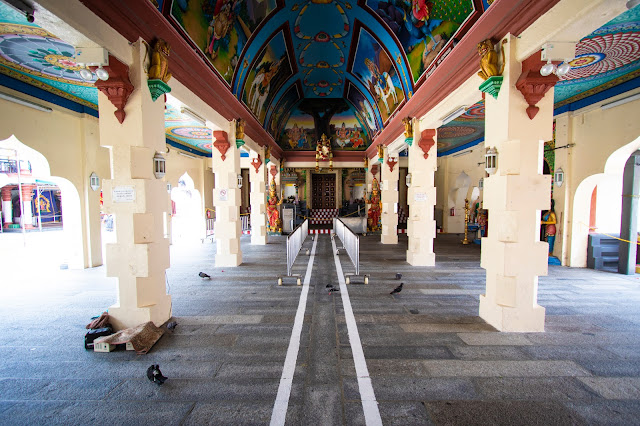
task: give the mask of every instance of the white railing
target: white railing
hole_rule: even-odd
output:
[[[214,231],[215,219],[211,218],[212,219],[206,219],[206,237],[208,237],[214,234]]]
[[[250,214],[245,214],[240,216],[241,222],[241,230],[244,234],[246,231],[250,231],[251,228],[250,223]]]
[[[308,234],[308,230],[309,222],[306,218],[305,221],[297,227],[292,233],[288,235],[286,242],[287,260],[287,277],[297,277],[297,285],[301,285],[301,279],[299,275],[292,275],[292,267],[303,245]],[[285,277],[281,276],[278,279],[278,285],[282,285],[283,279]]]
[[[347,226],[344,223],[341,219],[337,219],[336,222],[335,233],[341,241],[344,250],[345,250],[354,266],[355,270],[355,274],[345,274],[346,279],[345,280],[348,285],[350,281],[349,275],[356,276],[360,276],[359,263],[359,236],[355,233]],[[368,275],[364,275],[364,283],[368,285]]]

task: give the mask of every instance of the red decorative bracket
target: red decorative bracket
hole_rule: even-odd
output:
[[[388,157],[386,162],[389,167],[389,168],[392,173],[395,166],[398,162],[398,158]]]
[[[255,169],[255,172],[258,173],[259,171],[260,166],[262,165],[262,161],[260,155],[258,154],[257,158],[253,158],[251,162],[251,163]]]
[[[429,155],[428,152],[435,144],[434,136],[436,135],[436,129],[426,129],[421,132],[421,137],[418,145],[424,153],[423,155],[424,159],[427,159]]]
[[[109,55],[109,65],[103,68],[109,73],[109,78],[107,81],[97,80],[94,85],[103,93],[104,93],[116,108],[114,114],[120,123],[122,124],[125,118],[125,113],[124,108],[134,88],[129,79],[128,73],[129,67],[121,62],[113,56]],[[94,70],[98,67],[89,67]]]
[[[516,88],[522,93],[528,105],[526,112],[530,119],[534,119],[540,109],[536,105],[544,96],[550,88],[552,88],[560,80],[554,73],[547,76],[541,76],[540,71],[541,67],[546,64],[541,59],[540,50],[522,62],[522,72],[516,84]]]
[[[370,167],[371,174],[374,176],[377,174],[378,170],[378,164],[376,163]]]
[[[223,161],[227,158],[225,155],[230,146],[228,138],[227,132],[223,131],[213,131],[213,135],[215,139],[213,146],[218,149],[221,154],[221,158]]]
[[[273,166],[272,164],[270,172],[274,179],[277,174],[277,168],[274,164]]]

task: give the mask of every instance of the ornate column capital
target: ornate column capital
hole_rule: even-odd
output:
[[[526,112],[531,120],[535,117],[539,110],[536,104],[542,99],[549,89],[555,86],[559,79],[554,73],[547,76],[541,76],[540,69],[546,63],[541,60],[540,51],[538,51],[522,62],[522,72],[516,83],[516,87],[522,94],[528,105]]]

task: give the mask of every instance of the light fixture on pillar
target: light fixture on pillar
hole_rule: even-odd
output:
[[[242,188],[243,182],[243,178],[241,174],[238,174],[237,177],[237,181],[238,189]]]
[[[100,187],[100,180],[98,176],[95,172],[92,172],[90,176],[90,187],[91,187],[93,191],[97,191]]]
[[[153,160],[154,174],[157,179],[160,179],[164,177],[166,173],[166,161],[162,155],[160,153],[156,152],[153,158]]]
[[[109,72],[102,67],[109,65],[109,55],[106,49],[99,47],[76,47],[74,58],[78,66],[82,68],[78,71],[82,79],[86,81],[92,81],[99,79],[106,82],[109,78]],[[88,67],[98,67],[92,72]]]
[[[483,189],[484,182],[484,178],[480,178],[478,184],[479,189]]]
[[[494,174],[497,170],[497,150],[493,147],[487,149],[485,156],[485,168],[486,172],[490,175]]]
[[[412,176],[410,173],[407,173],[406,178],[406,186],[409,187],[411,186]]]
[[[631,9],[640,4],[640,0],[628,0],[626,3],[626,5],[627,9]]]
[[[554,73],[559,77],[563,77],[570,71],[571,67],[569,61],[575,57],[575,53],[576,43],[572,42],[550,42],[543,45],[541,53],[541,61],[547,61],[547,63],[540,68],[540,74],[543,76],[548,76]],[[561,65],[557,66],[551,62],[554,61],[564,61]]]
[[[555,171],[554,176],[554,180],[555,184],[559,187],[561,187],[564,182],[564,171],[561,169],[563,168],[559,168]]]
[[[166,188],[167,188],[167,192],[170,193],[171,193],[172,187],[171,183],[167,183]]]

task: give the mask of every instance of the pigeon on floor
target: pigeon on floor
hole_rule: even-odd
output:
[[[328,284],[327,283],[326,288],[332,288],[335,287],[331,284]]]
[[[153,365],[153,364],[148,368],[146,373],[149,380],[159,385],[162,385],[167,379],[167,377],[163,376],[159,368],[159,365]]]
[[[199,272],[198,276],[199,275],[202,279],[211,279],[211,277],[207,274],[203,272]]]
[[[390,292],[391,295],[396,294],[402,291],[403,285],[405,283],[402,283]]]
[[[400,273],[396,273],[396,280],[400,280],[402,278],[402,274]]]
[[[337,288],[333,288],[329,289],[329,294],[331,294],[335,292],[339,292],[340,290]]]
[[[172,330],[176,329],[174,328],[179,324],[175,321],[171,321],[167,323],[167,329]]]
[[[307,249],[306,251],[306,255],[309,256],[311,251],[309,250],[311,249]]]

